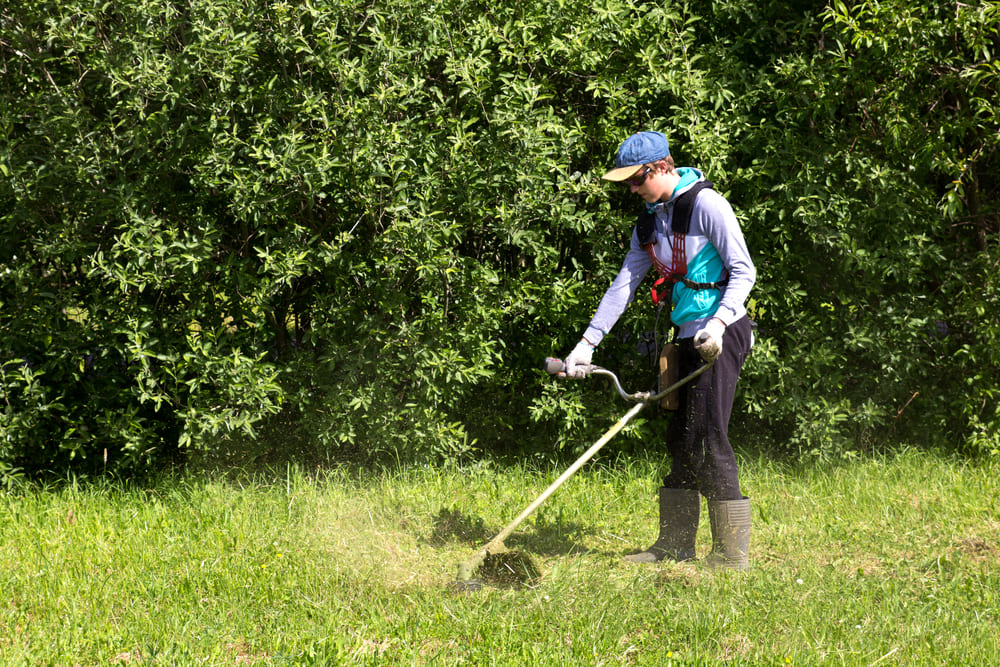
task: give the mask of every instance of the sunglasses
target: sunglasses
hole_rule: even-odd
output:
[[[625,184],[636,187],[641,186],[646,180],[653,167],[647,166],[643,171],[624,180]]]

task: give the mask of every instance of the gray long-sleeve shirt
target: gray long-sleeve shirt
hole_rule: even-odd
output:
[[[704,189],[698,195],[693,206],[689,231],[685,239],[687,277],[696,282],[714,282],[727,275],[729,281],[720,294],[717,290],[691,290],[681,283],[674,287],[672,320],[679,326],[679,337],[692,337],[713,316],[722,320],[727,326],[746,315],[746,301],[756,278],[756,271],[734,212],[726,199],[714,190]],[[630,249],[618,274],[604,295],[583,337],[596,346],[611,329],[634,298],[636,291],[654,261],[641,246],[634,229]],[[657,204],[655,208],[655,253],[659,264],[670,267],[672,256],[670,226],[672,221],[673,201],[704,177],[696,170],[680,169],[696,179],[684,178],[670,202]]]

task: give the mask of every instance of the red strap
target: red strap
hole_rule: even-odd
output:
[[[654,244],[648,244],[643,247],[646,251],[656,269],[661,276],[669,276],[671,273],[671,269],[664,264],[655,253]]]
[[[654,283],[652,290],[652,301],[654,306],[658,306],[661,300],[670,296],[670,289],[674,283],[672,281],[668,281],[668,277],[659,277]],[[659,288],[666,283],[667,289],[665,289],[661,295]]]
[[[643,246],[661,277],[655,281],[652,291],[652,301],[655,306],[664,298],[659,288],[665,285],[671,289],[675,283],[683,278],[687,274],[686,259],[686,234],[671,234],[671,266],[665,265],[655,253],[654,244],[650,243]],[[669,288],[662,291],[668,292]]]
[[[676,276],[675,281],[685,276],[687,272],[686,259],[686,235],[675,233],[671,237],[672,262],[670,272],[671,276]]]

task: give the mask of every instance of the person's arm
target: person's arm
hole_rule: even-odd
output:
[[[699,196],[692,222],[700,225],[702,233],[717,250],[728,274],[728,283],[723,293],[721,301],[714,316],[727,326],[740,319],[746,314],[746,302],[756,279],[756,270],[737,219],[730,205],[726,199],[714,191],[704,190]]]
[[[728,275],[728,283],[723,292],[722,298],[714,314],[695,335],[695,347],[705,361],[714,361],[721,352],[725,331],[728,326],[746,315],[746,301],[756,279],[756,271],[734,212],[726,199],[714,191],[706,198],[707,190],[698,199],[697,221],[702,232],[718,252]]]
[[[647,252],[639,247],[637,240],[633,232],[632,245],[619,272],[603,296],[594,315],[584,333],[583,337],[595,347],[599,345],[604,336],[610,331],[632,301],[639,286],[645,277],[652,263]]]
[[[583,368],[590,365],[593,352],[624,312],[633,299],[636,291],[652,264],[647,252],[640,247],[635,232],[633,231],[631,247],[618,274],[603,296],[594,315],[580,340],[566,359],[566,374],[571,377],[584,377],[587,371]]]

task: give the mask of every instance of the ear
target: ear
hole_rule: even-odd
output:
[[[671,173],[672,169],[665,160],[659,160],[654,163],[653,164],[655,172],[660,173]]]

